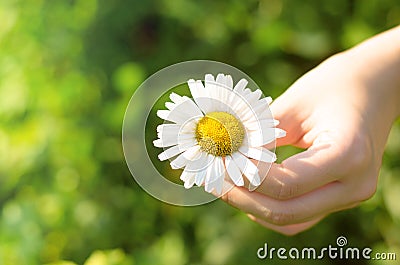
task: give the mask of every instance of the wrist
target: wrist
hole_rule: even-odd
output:
[[[378,108],[380,112],[384,111],[385,115],[393,122],[400,114],[400,26],[399,26],[367,40],[343,53],[343,56],[347,57],[348,64],[352,65],[356,80],[360,83],[360,87],[365,90],[367,100],[368,104],[374,104]]]
[[[358,111],[360,119],[360,124],[370,136],[371,142],[377,161],[379,161],[382,156],[389,132],[394,121],[400,114],[400,26],[367,40],[360,44],[340,54],[339,55],[343,69],[340,71],[345,71],[347,76],[351,81],[350,87],[346,87],[346,93],[349,97],[353,105]]]

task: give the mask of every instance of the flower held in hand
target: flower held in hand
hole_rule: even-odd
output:
[[[217,194],[221,194],[224,181],[230,179],[236,186],[244,186],[243,175],[247,178],[252,188],[259,186],[261,182],[257,166],[249,159],[271,163],[276,160],[276,155],[264,147],[276,139],[286,135],[285,131],[275,127],[278,123],[272,116],[269,110],[269,105],[272,101],[271,97],[262,98],[262,92],[258,89],[253,92],[246,87],[248,82],[242,78],[233,88],[233,81],[231,75],[218,74],[215,80],[212,74],[206,74],[204,85],[200,79],[196,81],[192,79],[187,82],[194,100],[171,92],[170,98],[173,102],[167,102],[165,105],[168,110],[161,110],[157,112],[158,117],[168,122],[157,127],[158,139],[153,142],[156,147],[167,148],[157,157],[162,161],[173,158],[170,166],[175,169],[184,168],[180,178],[184,183],[184,188],[190,188],[195,184],[199,186],[204,185],[207,192],[215,191]]]

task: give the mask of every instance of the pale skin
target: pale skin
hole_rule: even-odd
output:
[[[280,121],[279,127],[287,131],[287,136],[277,141],[277,146],[292,145],[307,149],[305,151],[288,158],[280,164],[273,164],[263,182],[255,191],[251,192],[242,187],[234,187],[221,198],[231,205],[247,213],[252,220],[268,228],[287,235],[294,235],[313,226],[330,213],[354,207],[371,197],[375,192],[385,146],[391,126],[400,113],[400,25],[361,43],[353,48],[329,58],[295,82],[292,86],[272,103],[271,110],[275,118]],[[261,176],[267,172],[267,166],[259,165]]]

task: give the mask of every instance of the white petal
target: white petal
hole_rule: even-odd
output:
[[[181,137],[181,141],[182,140],[190,138],[189,136],[195,137],[195,130],[197,122],[197,120],[193,120],[189,122],[182,125],[180,124],[162,124],[157,126],[157,134],[158,138],[162,139],[165,137]]]
[[[196,174],[192,172],[189,172],[185,170],[184,169],[180,177],[180,179],[184,182],[184,186],[187,190],[188,189],[192,187],[194,183],[195,177]]]
[[[181,96],[173,92],[172,92],[169,97],[170,97],[170,98],[174,103],[179,104],[183,102],[187,99],[187,97]]]
[[[257,90],[253,92],[249,89],[246,89],[245,92],[246,94],[244,95],[245,99],[245,100],[252,109],[254,109],[254,107],[258,106],[259,102],[259,98],[260,98],[262,94],[261,90],[257,89]]]
[[[189,174],[190,173],[185,170],[183,170],[180,176],[180,179],[185,182],[188,178]]]
[[[223,184],[224,180],[225,170],[222,159],[221,157],[216,157],[216,161],[214,169],[214,174],[217,176],[215,181],[214,185],[213,185],[216,192],[219,196],[222,192]]]
[[[213,162],[215,157],[209,154],[207,156],[207,160],[206,164],[207,166],[201,171],[197,173],[195,181],[196,185],[199,186],[203,185],[205,180],[206,174],[208,171],[211,166],[212,168]]]
[[[271,112],[270,113],[269,109],[265,109],[261,111],[255,111],[256,114],[259,120],[272,120],[274,119]],[[276,124],[275,122],[274,124]]]
[[[196,81],[193,79],[191,79],[187,81],[188,86],[190,90],[191,94],[195,101],[196,101],[196,98],[202,95],[204,90],[204,87],[201,81],[200,80]]]
[[[185,167],[188,162],[189,162],[184,156],[185,155],[181,154],[170,163],[172,169],[177,169]]]
[[[235,91],[239,93],[242,93],[246,87],[248,83],[249,82],[245,79],[242,79],[235,85],[234,90]]]
[[[273,119],[272,113],[271,112],[268,106],[264,106],[260,108],[255,108],[253,109],[257,116],[259,120],[266,119]]]
[[[231,103],[230,105],[232,109],[242,122],[251,121],[255,121],[265,119],[273,119],[271,114],[269,110],[268,99],[259,99],[262,95],[262,91],[258,89],[253,92],[247,88],[242,90],[244,84],[240,86],[236,85],[236,89],[234,92],[238,95],[231,96]]]
[[[196,156],[200,156],[201,154],[199,150],[201,148],[197,145],[195,145],[187,150],[172,161],[170,164],[173,169],[177,169],[185,167],[189,162],[196,159]]]
[[[171,102],[167,102],[166,101],[165,106],[168,110],[171,110],[175,108],[176,106],[176,104]]]
[[[242,122],[249,120],[253,120],[258,118],[247,101],[246,101],[244,97],[240,95],[236,92],[232,92],[230,98],[230,103],[228,104],[230,107],[232,109]]]
[[[219,85],[226,86],[226,76],[223,74],[221,73],[217,75],[216,79],[216,83]]]
[[[196,175],[195,180],[195,184],[198,186],[200,186],[204,184],[205,177],[206,175],[207,169],[203,169],[205,170],[199,171]]]
[[[226,85],[231,91],[233,88],[233,80],[231,76],[229,75],[227,75],[226,78]]]
[[[254,106],[255,107],[256,107],[260,105],[264,105],[263,106],[269,107],[269,106],[272,102],[273,101],[271,97],[267,96],[269,97],[263,97],[258,100]]]
[[[209,154],[205,152],[201,151],[200,150],[200,154],[197,159],[193,159],[190,163],[188,163],[185,169],[189,171],[196,172],[202,171],[203,170],[210,166],[211,162],[209,158]]]
[[[216,111],[224,111],[228,108],[226,102],[228,95],[224,95],[228,89],[224,86],[223,88],[220,84],[218,84],[214,81],[213,76],[208,74],[206,77],[205,86],[204,88],[200,80],[195,81],[191,79],[188,82],[189,87],[194,100],[203,113],[207,114],[208,113]]]
[[[231,108],[230,107],[232,103],[232,94],[235,94],[232,89],[233,89],[233,81],[231,76],[230,75],[226,75],[224,76],[219,78],[220,80],[218,83],[218,77],[217,78],[218,86],[217,84],[217,88],[219,91],[219,100],[224,106],[224,111],[226,111]]]
[[[185,182],[187,178],[187,174],[183,171],[180,176],[180,179],[184,182]]]
[[[275,140],[274,134],[264,135],[263,136],[263,132],[260,130],[256,130],[258,131],[248,132],[248,145],[252,147],[257,147],[265,145]]]
[[[244,173],[245,172],[254,174],[254,173],[258,172],[258,170],[255,164],[245,156],[243,155],[239,152],[236,152],[231,155],[231,156],[237,166],[238,166],[242,173]]]
[[[220,111],[229,113],[232,112],[230,107],[231,103],[230,98],[229,92],[230,93],[226,87],[222,87],[219,85],[217,85],[215,91],[215,99],[211,100],[213,101],[214,108],[213,111]]]
[[[281,138],[286,136],[286,131],[283,130],[279,128],[275,128],[275,137],[277,138]]]
[[[195,131],[198,121],[203,117],[199,117],[197,118],[191,119],[191,120],[181,125],[180,129],[179,130],[179,135],[184,134],[191,134],[195,135]]]
[[[271,104],[273,100],[272,99],[269,95],[268,97],[266,97],[260,100],[265,100],[269,106]]]
[[[248,88],[247,88],[243,91],[243,95],[247,97],[250,95],[251,95],[252,91]]]
[[[212,192],[212,190],[215,190],[219,195],[222,191],[223,179],[224,169],[222,159],[221,157],[215,157],[214,162],[213,162],[211,167],[207,171],[205,185],[205,190],[208,192]]]
[[[224,103],[226,99],[225,90],[227,90],[226,84],[225,79],[226,81],[226,78],[224,74],[218,74],[216,80],[216,84],[212,94],[215,99]]]
[[[157,111],[157,116],[165,120],[166,120],[180,124],[182,124],[194,118],[201,117],[203,116],[203,114],[198,107],[191,99],[187,98],[177,104],[176,105],[172,110],[161,110]]]
[[[165,150],[165,151],[159,154],[158,157],[160,161],[164,161],[181,153],[185,151],[190,148],[196,144],[195,142],[189,142],[191,143],[181,144],[177,145]]]
[[[182,125],[178,124],[162,124],[157,127],[157,134],[159,138],[153,142],[154,146],[159,147],[167,147],[172,146],[178,144],[182,144],[197,143],[197,140],[195,138],[195,130],[197,122],[201,118],[196,118]]]
[[[269,110],[269,105],[267,100],[265,99],[267,98],[263,98],[259,100],[253,105],[252,106],[252,107],[254,111],[254,112],[259,113],[261,113],[265,111],[271,112]]]
[[[191,188],[194,185],[195,181],[195,175],[194,173],[190,173],[190,174],[187,179],[184,183],[184,187],[187,189]]]
[[[274,127],[275,123],[275,120],[271,119],[264,120],[264,119],[262,120],[257,120],[247,121],[243,122],[243,126],[247,129],[252,131],[267,130],[268,130]]]
[[[158,155],[158,159],[161,161],[164,161],[181,153],[182,152],[179,147],[180,146],[174,146],[166,150]]]
[[[157,112],[157,116],[162,119],[166,120],[168,116],[170,113],[170,111],[168,110],[158,110]]]
[[[241,173],[240,170],[234,162],[231,156],[226,156],[225,159],[225,165],[228,175],[235,185],[239,186],[243,186],[244,185],[244,181]]]
[[[187,160],[192,161],[199,159],[202,153],[200,150],[200,146],[198,145],[196,145],[190,148],[186,151],[183,154],[183,155]]]
[[[231,101],[232,87],[233,83],[232,78],[228,75],[218,74],[215,81],[214,78],[210,73],[205,76],[205,83],[206,97],[208,98],[207,105],[207,109],[202,108],[204,113],[208,113],[214,111],[222,111],[226,112],[230,109]],[[199,105],[204,103],[199,101]],[[201,101],[205,101],[204,99]]]
[[[214,89],[216,82],[213,75],[211,74],[206,74],[205,77],[205,88],[208,89],[212,89],[210,90]]]
[[[224,95],[226,89],[225,80],[225,75],[223,74],[218,74],[216,78],[216,80],[213,85],[210,77],[207,82],[206,89],[210,90],[209,91],[209,94],[212,101],[213,107],[213,111],[225,111],[226,107],[226,105],[220,103],[224,103],[224,99],[226,98]],[[206,79],[207,77],[209,75],[206,75]]]
[[[194,135],[187,134],[169,135],[164,134],[162,138],[158,139],[153,141],[153,145],[156,147],[167,147],[179,144],[190,143],[194,142],[196,143],[197,141],[194,136]]]
[[[253,186],[259,186],[261,182],[259,176],[257,167],[246,157],[238,152],[232,154],[232,157],[235,163],[250,182]]]
[[[253,131],[248,133],[249,143],[250,146],[254,147],[258,147],[273,142],[276,138],[280,138],[286,136],[286,132],[283,130],[279,128],[269,128],[260,130],[257,131]]]
[[[243,107],[241,111],[238,114],[239,117],[241,122],[244,124],[247,122],[255,123],[253,122],[259,120],[257,116],[250,108],[246,106],[246,108]]]
[[[187,82],[193,98],[196,103],[203,113],[208,113],[212,111],[213,105],[210,101],[209,89],[205,88],[200,80],[196,81],[192,79]]]
[[[162,132],[164,130],[173,130],[178,134],[179,131],[181,126],[180,124],[161,124],[157,126],[157,132]]]
[[[258,99],[256,100],[259,101],[259,99],[260,99],[262,95],[262,91],[259,89],[257,89],[253,92],[252,93],[251,97],[254,98]]]
[[[172,136],[179,137],[177,136],[181,133],[180,132],[182,125],[178,124],[164,124],[157,126],[157,134],[158,138],[162,139],[162,137],[167,136]],[[189,134],[194,135],[194,131],[190,133],[189,132],[183,133],[181,134]]]
[[[178,137],[182,140],[191,139],[195,137],[195,133],[183,133],[171,131],[165,130],[167,131],[158,132],[157,134],[158,138],[163,140],[164,142],[177,141],[175,140],[179,138]]]
[[[203,151],[201,157],[205,157],[207,159],[203,160],[199,159],[191,161],[188,161],[184,170],[185,172],[192,173],[194,177],[193,178],[193,183],[190,183],[192,186],[194,182],[195,184],[199,186],[203,184],[205,175],[208,169],[208,166],[212,163],[212,159],[209,164],[209,161],[207,157],[209,155]],[[187,178],[181,180],[187,181]]]
[[[275,153],[272,152],[267,149],[262,147],[256,148],[244,145],[239,148],[239,151],[248,157],[255,159],[259,161],[267,162],[271,163],[276,161],[276,157]]]
[[[214,159],[212,163],[209,167],[208,167],[205,175],[204,182],[205,186],[207,186],[208,188],[210,181],[211,176],[212,178],[214,163]],[[215,157],[214,158],[215,160]]]

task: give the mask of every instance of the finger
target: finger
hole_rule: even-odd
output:
[[[258,217],[269,223],[281,226],[309,221],[318,217],[341,209],[348,208],[350,204],[354,202],[350,194],[346,194],[349,190],[341,183],[337,182],[333,182],[312,192],[305,194],[297,198],[283,201],[274,199],[257,192],[251,192],[244,188],[240,187],[234,187],[220,198],[229,204],[245,212]]]
[[[341,152],[337,146],[330,142],[318,142],[316,145],[305,151],[288,158],[280,164],[276,164],[258,163],[260,177],[264,180],[256,190],[261,193],[280,200],[285,200],[296,197],[316,189],[334,181],[340,180],[341,174],[337,174],[338,169],[342,160],[342,156]]]
[[[282,226],[271,224],[257,217],[250,214],[248,214],[248,217],[253,221],[258,223],[263,226],[267,228],[275,231],[288,236],[292,236],[304,231],[310,228],[315,225],[323,219],[324,217],[315,218],[315,219],[305,222],[301,223]]]
[[[306,133],[308,129],[304,122],[308,118],[303,114],[306,112],[297,110],[294,108],[300,104],[289,104],[285,98],[286,92],[273,102],[270,107],[274,118],[279,121],[278,127],[286,131],[286,136],[282,138],[278,138],[276,142],[276,146],[292,145],[297,146],[303,148],[308,148],[307,143],[303,141],[303,137]]]
[[[310,142],[305,141],[304,137],[305,133],[304,133],[298,128],[297,127],[289,128],[283,127],[285,126],[278,125],[277,128],[279,128],[285,131],[286,133],[286,137],[276,138],[275,142],[276,146],[277,147],[290,145],[292,146],[305,149],[311,146]]]

